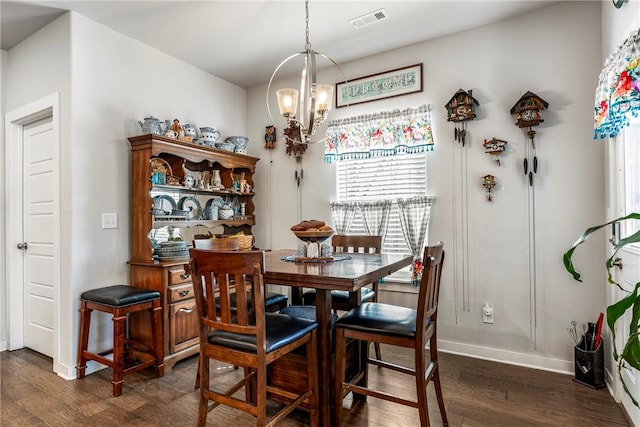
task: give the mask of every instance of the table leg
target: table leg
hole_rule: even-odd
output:
[[[316,319],[319,324],[318,335],[318,361],[319,387],[320,425],[325,426],[332,426],[331,415],[333,380],[331,374],[334,370],[334,360],[332,352],[331,333],[331,294],[329,290],[317,289],[315,301],[316,309]]]
[[[298,287],[291,287],[291,304],[294,305],[302,305],[302,288]]]

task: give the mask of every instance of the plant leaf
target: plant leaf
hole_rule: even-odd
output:
[[[640,213],[632,213],[622,217],[620,217],[606,223],[588,228],[584,232],[576,241],[572,246],[563,256],[563,263],[566,269],[573,277],[576,281],[582,281],[580,275],[575,268],[572,262],[572,256],[577,247],[586,241],[592,233],[613,223],[630,219],[640,220]],[[633,235],[621,240],[615,248],[615,252],[627,244],[640,241],[640,231]]]
[[[607,324],[612,334],[613,347],[614,351],[614,358],[618,359],[618,355],[616,345],[616,341],[615,324],[618,319],[621,318],[628,309],[633,306],[636,299],[636,295],[637,291],[640,286],[640,282],[639,282],[632,293],[621,299],[617,302],[607,307],[606,315]]]

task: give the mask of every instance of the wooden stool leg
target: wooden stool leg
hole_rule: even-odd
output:
[[[90,327],[90,323],[92,310],[86,308],[86,302],[81,301],[81,306],[79,310],[80,314],[79,341],[78,339],[78,353],[76,369],[77,369],[77,379],[81,379],[85,377],[85,375],[87,360],[84,355],[84,353],[88,348],[88,344]]]
[[[122,394],[124,365],[125,341],[126,315],[122,315],[118,309],[113,317],[113,374],[112,378],[113,392],[114,397],[118,397]]]
[[[157,377],[164,377],[164,359],[163,350],[162,327],[162,321],[161,317],[162,311],[159,300],[155,300],[153,304],[151,315],[152,335],[154,350],[156,361],[156,373]]]

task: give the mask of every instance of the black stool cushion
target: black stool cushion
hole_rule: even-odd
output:
[[[291,305],[284,308],[280,311],[281,314],[285,314],[294,317],[302,318],[316,322],[316,307],[312,305]],[[331,328],[333,328],[338,318],[336,314],[332,313],[331,318]]]
[[[277,313],[266,313],[266,351],[269,352],[276,350],[302,337],[318,327],[318,323],[305,319],[297,318]],[[248,352],[257,353],[255,335],[247,335],[215,330],[208,335],[208,341],[213,344]]]
[[[265,306],[269,307],[273,305],[279,305],[286,306],[288,299],[286,295],[277,293],[267,292],[265,294]],[[230,296],[231,305],[235,307],[236,305],[236,294],[232,293]],[[251,293],[247,291],[247,304],[250,305],[251,303]],[[219,297],[216,297],[216,308],[220,308]]]
[[[349,300],[349,291],[332,290],[331,293],[332,300],[336,303],[344,305],[348,304]],[[361,302],[371,302],[375,296],[375,292],[371,289],[366,287],[360,288],[361,296]],[[304,305],[313,305],[315,300],[315,290],[304,292],[302,297]]]
[[[127,285],[116,285],[105,287],[82,292],[80,299],[113,307],[123,307],[149,301],[160,298],[160,292]]]
[[[415,337],[416,329],[416,310],[403,307],[380,303],[366,303],[351,310],[340,318],[336,323],[335,328],[345,328],[356,330],[373,332],[383,334],[404,336],[405,337]]]

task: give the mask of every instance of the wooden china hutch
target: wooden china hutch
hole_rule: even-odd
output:
[[[253,195],[253,176],[258,158],[152,134],[147,134],[128,138],[131,148],[130,227],[130,284],[159,291],[161,295],[163,314],[164,369],[171,369],[176,362],[198,352],[199,327],[191,279],[187,269],[188,257],[180,256],[173,259],[158,257],[156,248],[161,241],[171,240],[177,236],[190,243],[196,234],[249,234],[255,222]],[[131,336],[144,342],[151,342],[151,331],[147,317],[131,315],[129,327]],[[205,214],[205,207],[213,202],[235,206],[236,211],[233,217],[226,219],[212,219]],[[157,161],[168,167],[167,177],[159,181],[152,178]],[[175,204],[178,209],[174,212],[170,209],[160,215],[156,203],[158,199],[169,202],[170,208]],[[248,186],[248,191],[241,191],[233,183],[241,178]],[[212,186],[209,177],[219,176],[222,186]],[[208,178],[189,182],[184,178],[189,174]],[[184,214],[181,203],[189,202],[188,216],[172,214]],[[236,208],[243,205],[242,216]]]

